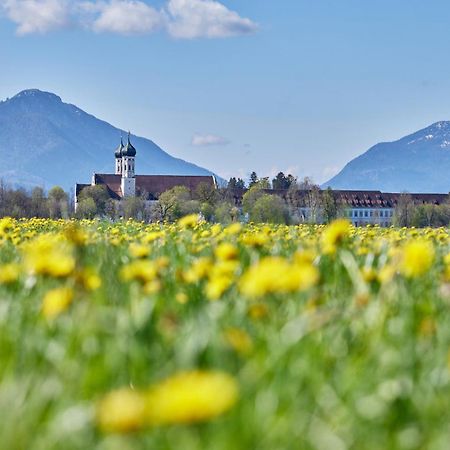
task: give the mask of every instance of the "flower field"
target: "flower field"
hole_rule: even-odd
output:
[[[117,222],[0,219],[0,449],[24,450],[246,449],[271,450],[298,449],[337,450],[421,449],[448,450],[450,437],[450,236],[447,229],[402,229],[354,228],[341,219],[327,226],[209,225],[190,215],[173,225],[146,224],[132,221]]]

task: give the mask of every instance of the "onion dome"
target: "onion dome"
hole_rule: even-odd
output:
[[[116,149],[115,154],[115,158],[117,158],[117,159],[122,157],[122,154],[125,147],[124,146],[122,138],[121,137],[121,141],[119,147]]]
[[[131,144],[130,139],[130,133],[128,133],[128,140],[126,145],[122,151],[122,154],[123,156],[134,157],[136,156],[136,151],[135,147]]]

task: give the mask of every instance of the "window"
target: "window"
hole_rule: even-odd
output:
[[[363,215],[363,211],[359,211],[359,217],[361,217],[362,219]]]
[[[364,216],[367,217],[369,216],[369,214],[367,210],[364,212]]]
[[[384,211],[381,210],[380,213],[380,217],[384,217]]]

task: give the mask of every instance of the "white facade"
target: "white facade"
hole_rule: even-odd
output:
[[[381,227],[389,227],[393,224],[394,208],[348,208],[343,211],[344,216],[350,220],[354,226],[377,225]],[[323,220],[322,211],[318,210],[315,211],[315,217],[312,217],[312,213],[311,208],[303,207],[299,209],[301,221],[309,223],[321,223]]]
[[[126,146],[123,145],[123,141],[121,139],[121,143],[115,154],[116,159],[115,174],[117,175],[121,175],[121,187],[122,197],[132,197],[136,195],[135,165],[135,159],[136,151],[130,141],[130,134],[128,134],[128,141]]]
[[[356,226],[362,226],[370,224],[376,224],[382,227],[388,227],[392,225],[394,213],[394,208],[349,208],[345,210],[344,215]]]
[[[121,175],[122,173],[122,158],[117,158],[116,156],[115,173],[117,175]]]

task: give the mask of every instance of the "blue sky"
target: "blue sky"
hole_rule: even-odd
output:
[[[442,0],[374,0],[370,1],[352,0],[172,0],[137,1],[125,0],[0,0],[0,56],[2,63],[0,74],[0,98],[7,98],[28,87],[55,92],[67,101],[115,125],[152,139],[169,153],[208,168],[227,178],[232,175],[247,177],[253,169],[263,176],[282,170],[300,176],[310,175],[318,182],[324,182],[347,162],[379,141],[393,140],[437,121],[450,119],[450,2]]]

